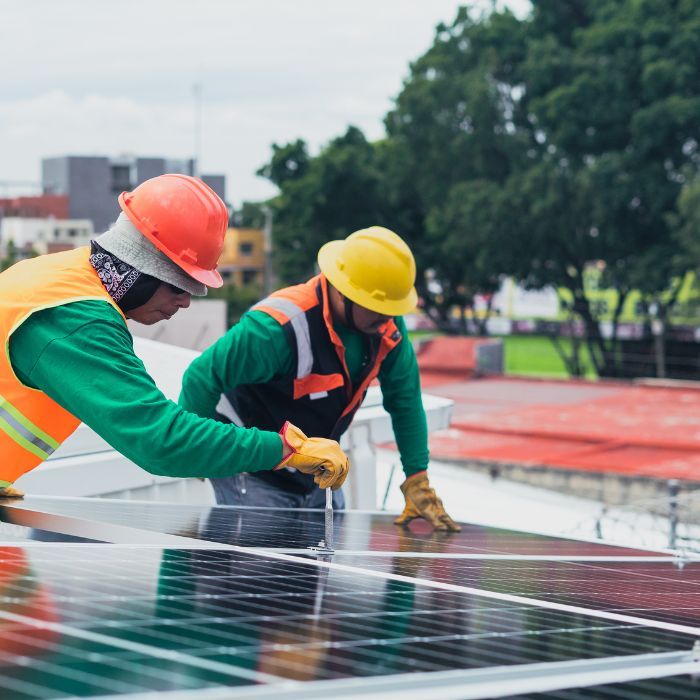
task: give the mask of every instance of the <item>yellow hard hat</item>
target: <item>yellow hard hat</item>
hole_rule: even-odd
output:
[[[321,271],[333,287],[346,297],[360,306],[384,315],[393,316],[409,313],[415,309],[417,302],[417,294],[414,285],[416,274],[415,260],[407,244],[395,233],[383,227],[374,226],[354,232],[343,240],[330,241],[321,247],[318,254],[318,263]]]

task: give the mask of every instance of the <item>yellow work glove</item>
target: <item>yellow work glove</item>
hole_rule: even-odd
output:
[[[334,490],[338,489],[343,483],[349,470],[349,461],[337,441],[323,438],[309,438],[298,428],[288,421],[283,426],[279,433],[287,447],[293,451],[286,456],[275,469],[286,467],[292,467],[304,473],[313,475],[315,483],[322,489],[330,487]]]
[[[416,518],[423,518],[436,530],[459,532],[461,528],[446,512],[441,500],[430,486],[428,479],[427,472],[424,470],[408,477],[400,487],[406,502],[404,510],[394,523],[402,526],[406,525]]]
[[[0,498],[16,498],[20,499],[24,497],[24,493],[13,487],[8,485],[4,487],[0,487]]]

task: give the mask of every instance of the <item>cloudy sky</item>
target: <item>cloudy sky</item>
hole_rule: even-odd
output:
[[[372,139],[383,135],[382,119],[408,74],[408,64],[430,47],[437,22],[452,22],[460,2],[454,0],[148,0],[0,0],[0,63],[3,67],[0,95],[0,196],[11,182],[39,182],[41,157],[61,155],[135,155],[190,158],[197,149],[194,85],[201,85],[201,165],[204,172],[227,174],[227,197],[238,206],[243,199],[262,199],[274,193],[274,188],[254,173],[270,156],[270,145],[303,137],[314,150],[355,123]],[[527,8],[527,0],[507,0],[519,15]],[[480,0],[474,4],[489,6],[492,0]]]

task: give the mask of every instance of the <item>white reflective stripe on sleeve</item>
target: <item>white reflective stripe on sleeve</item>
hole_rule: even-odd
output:
[[[222,393],[215,409],[218,413],[226,417],[234,424],[243,428],[243,422],[228,398]]]
[[[255,305],[253,309],[260,307],[270,307],[284,313],[290,320],[299,314],[303,313],[303,310],[295,303],[289,300],[278,297],[267,297]]]
[[[310,332],[307,317],[303,310],[296,304],[290,300],[278,297],[268,297],[257,304],[253,308],[264,306],[273,308],[285,314],[289,319],[295,333],[298,359],[296,379],[300,379],[309,375],[313,367],[313,355],[310,338]]]
[[[313,366],[313,354],[311,344],[309,327],[307,318],[304,313],[293,318],[291,322],[295,332],[297,347],[298,362],[297,369],[297,378],[300,379],[306,377],[311,373]]]

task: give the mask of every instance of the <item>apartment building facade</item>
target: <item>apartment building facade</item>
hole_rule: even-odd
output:
[[[96,233],[103,232],[115,221],[120,212],[117,199],[121,192],[132,189],[148,179],[166,173],[178,173],[192,175],[196,172],[196,162],[192,159],[170,159],[162,157],[144,157],[128,156],[113,158],[102,156],[69,156],[42,159],[42,185],[45,195],[60,195],[68,197],[68,219],[91,219]],[[225,175],[198,175],[225,201]]]

